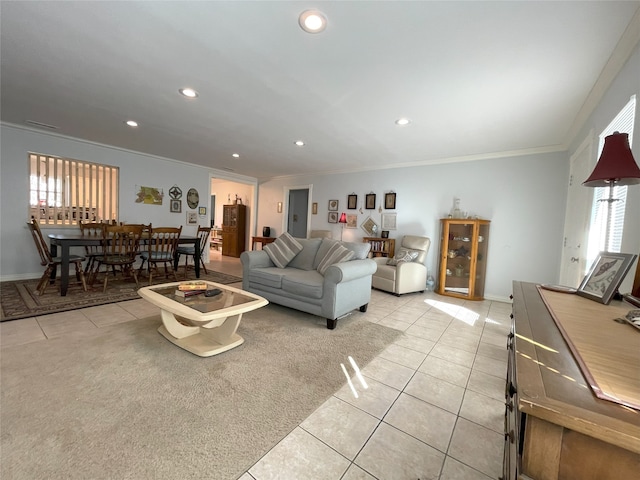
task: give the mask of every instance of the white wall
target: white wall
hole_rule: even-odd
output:
[[[377,210],[362,210],[346,210],[347,194],[358,194],[358,207],[363,206],[365,193],[376,192],[377,207],[383,202],[384,194],[390,191],[396,192],[397,231],[390,231],[390,237],[398,239],[406,234],[425,235],[431,237],[433,243],[428,256],[428,268],[437,276],[440,227],[439,219],[445,217],[451,209],[454,197],[460,197],[462,210],[492,221],[489,243],[487,278],[485,297],[506,300],[511,293],[512,280],[518,280],[549,283],[558,281],[568,174],[568,157],[564,152],[520,157],[382,170],[355,173],[281,178],[262,183],[259,187],[260,207],[256,224],[272,226],[272,237],[283,232],[284,213],[277,213],[277,203],[286,200],[283,194],[285,186],[313,184],[313,201],[318,203],[318,215],[312,215],[311,229],[333,229],[334,238],[339,238],[341,225],[327,223],[328,200],[339,199],[339,212],[358,213],[358,226],[370,215],[379,224],[382,215]],[[344,229],[343,240],[359,241],[367,234],[361,229]]]
[[[39,277],[42,273],[33,241],[26,226],[29,216],[28,153],[33,152],[116,166],[120,168],[119,220],[131,223],[152,223],[157,226],[183,226],[184,235],[196,235],[197,226],[186,225],[186,211],[192,211],[186,204],[186,195],[189,188],[196,188],[200,197],[200,206],[207,206],[207,216],[197,218],[200,224],[209,226],[210,188],[210,174],[230,178],[228,173],[153,156],[141,154],[98,144],[9,125],[2,123],[0,133],[2,142],[0,148],[0,280]],[[162,188],[165,194],[163,205],[159,206],[135,203],[136,192],[140,185]],[[183,192],[181,213],[170,213],[168,189],[177,184]],[[43,234],[68,231],[68,227],[44,227]],[[237,181],[256,184],[255,179],[238,176]]]

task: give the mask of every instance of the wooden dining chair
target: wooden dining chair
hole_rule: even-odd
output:
[[[199,226],[197,231],[197,235],[199,238],[200,256],[199,260],[204,270],[205,274],[208,274],[203,258],[203,253],[207,245],[208,239],[212,228]],[[179,246],[177,250],[178,261],[179,260],[180,255],[185,255],[185,279],[187,278],[188,268],[188,264],[189,256],[193,257],[195,263],[195,246]]]
[[[46,266],[45,272],[40,279],[36,287],[36,291],[40,295],[44,294],[48,284],[53,283],[51,280],[51,275],[54,269],[63,262],[60,257],[52,257],[48,246],[43,237],[38,221],[33,216],[31,221],[27,223],[37,248],[41,261],[41,265]],[[81,282],[84,291],[87,291],[87,286],[83,269],[82,264],[86,257],[75,255],[70,255],[69,262],[75,265],[76,278]]]
[[[147,249],[141,252],[142,263],[139,268],[139,272],[142,271],[145,261],[147,262],[147,268],[149,279],[149,285],[152,284],[153,273],[159,273],[158,264],[163,264],[164,268],[165,277],[169,278],[169,266],[175,280],[178,281],[174,266],[174,262],[176,251],[182,228],[182,226],[178,227],[155,227],[151,228],[147,242]]]
[[[84,271],[86,278],[90,277],[96,265],[96,258],[103,255],[103,251],[102,242],[98,245],[93,245],[85,246],[85,256],[87,260]],[[100,239],[103,239],[104,235],[104,229],[107,223],[101,222],[80,222],[79,224],[81,235],[85,237]]]
[[[101,266],[105,265],[103,291],[106,292],[108,281],[110,274],[116,277],[118,270],[124,278],[132,276],[136,283],[136,287],[139,287],[136,271],[133,265],[139,252],[143,228],[138,225],[105,225],[104,230],[102,246],[103,250],[103,255],[96,258],[97,265],[91,276],[91,286],[98,275]]]

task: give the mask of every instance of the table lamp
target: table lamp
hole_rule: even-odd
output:
[[[606,230],[605,241],[606,241],[605,250],[608,250],[608,246],[611,224],[611,217],[612,203],[620,199],[613,198],[613,190],[615,186],[626,186],[640,183],[640,169],[636,163],[630,148],[627,133],[621,133],[616,131],[611,135],[605,137],[605,143],[600,157],[593,171],[587,180],[582,185],[589,187],[609,187],[609,198],[600,200],[608,202]]]
[[[338,223],[342,224],[341,237],[341,242],[343,236],[344,226],[347,222],[346,215],[346,213],[342,212]]]

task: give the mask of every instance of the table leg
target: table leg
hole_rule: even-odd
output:
[[[200,245],[200,240],[198,239],[195,244],[194,247],[194,266],[196,278],[200,278],[200,261],[201,256]]]
[[[198,356],[207,357],[221,353],[241,345],[245,341],[236,331],[241,320],[242,314],[235,315],[230,317],[216,319],[202,326],[187,325],[177,320],[174,314],[165,310],[161,310],[162,324],[157,331],[174,344]],[[187,319],[182,320],[186,323],[191,322]]]
[[[69,265],[70,249],[69,245],[63,244],[61,247],[62,252],[61,255],[61,278],[60,280],[61,296],[66,296],[68,288],[69,282]]]

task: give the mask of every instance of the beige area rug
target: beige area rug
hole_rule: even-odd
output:
[[[70,285],[66,296],[60,297],[59,284],[50,285],[42,296],[36,294],[37,279],[4,282],[0,282],[0,300],[1,312],[0,321],[13,320],[95,306],[140,298],[133,279],[123,279],[118,276],[116,280],[109,279],[107,292],[103,293],[103,287],[100,278],[85,292],[78,285]],[[207,275],[201,270],[201,279],[223,284],[237,283],[243,279],[234,276],[209,270]],[[159,284],[174,281],[173,277],[166,279],[164,275],[158,275],[153,278],[153,284]],[[143,276],[140,280],[140,287],[148,286],[148,278]],[[179,272],[178,279],[184,280],[184,272]],[[189,280],[195,279],[195,275],[191,271]],[[74,276],[70,281],[76,281]]]
[[[245,340],[242,346],[211,358],[200,358],[173,345],[158,333],[159,316],[97,329],[91,333],[4,348],[1,357],[1,476],[2,480],[66,479],[236,479],[345,383],[340,363],[347,365],[350,354],[362,368],[402,333],[367,321],[357,312],[339,321],[336,330],[328,330],[323,319],[272,304],[245,315],[238,331]]]

